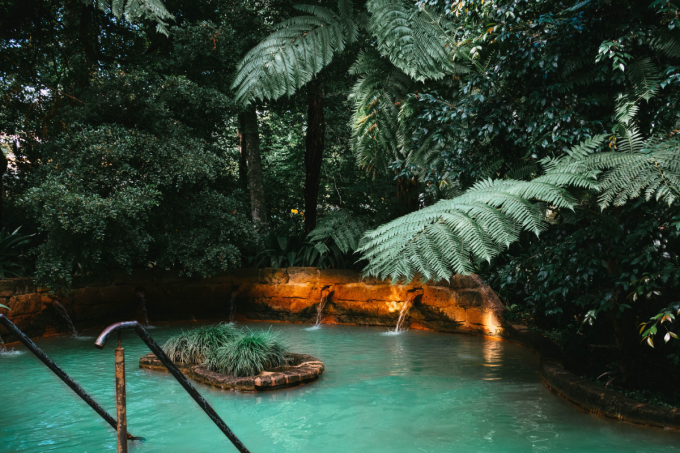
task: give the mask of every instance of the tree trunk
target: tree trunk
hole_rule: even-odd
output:
[[[316,225],[317,215],[317,208],[319,189],[321,168],[324,148],[325,134],[325,125],[322,94],[323,86],[319,81],[312,81],[307,86],[308,115],[307,120],[305,163],[305,188],[304,192],[305,202],[305,231],[308,233],[314,229]]]
[[[3,152],[0,148],[0,229],[4,226],[3,222],[4,218],[3,219],[4,201],[5,196],[4,189],[4,176],[8,168],[8,160]]]
[[[243,143],[242,150],[245,154],[247,162],[248,183],[250,191],[251,209],[252,219],[258,228],[262,230],[268,228],[268,222],[266,209],[260,148],[256,108],[251,109],[238,115],[239,123],[239,128]]]
[[[245,191],[248,187],[247,174],[247,162],[246,145],[244,140],[242,114],[238,114],[238,141],[239,163],[238,173],[239,177],[239,184]]]

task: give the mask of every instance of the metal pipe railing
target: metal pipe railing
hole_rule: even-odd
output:
[[[111,426],[117,430],[117,421],[110,415],[81,387],[69,376],[53,361],[26,335],[13,323],[4,314],[0,314],[0,325],[2,325],[14,335],[37,357],[56,375],[96,412]],[[127,437],[130,440],[144,440],[140,437],[135,437],[128,434]]]
[[[142,325],[136,321],[128,321],[114,324],[106,328],[95,342],[95,346],[102,350],[108,338],[114,332],[123,329],[134,329],[142,340],[190,395],[224,434],[241,453],[251,453],[245,446],[236,436],[210,405],[194,387],[184,375],[167,356],[162,349],[153,339]]]

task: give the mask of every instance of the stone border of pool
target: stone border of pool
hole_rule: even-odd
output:
[[[604,388],[580,377],[565,369],[557,346],[545,337],[525,331],[521,331],[512,326],[507,326],[502,337],[508,341],[530,348],[536,352],[540,360],[540,372],[543,383],[549,388],[552,393],[589,412],[613,419],[636,424],[680,431],[680,409],[660,406],[642,402],[626,396],[616,391]]]
[[[288,355],[290,365],[269,370],[265,370],[256,376],[242,377],[222,374],[208,370],[204,365],[189,366],[178,362],[174,363],[184,374],[198,382],[216,388],[224,390],[235,390],[245,392],[251,392],[275,390],[292,387],[308,383],[317,379],[325,370],[324,364],[319,360],[309,355],[290,353]],[[139,365],[141,369],[168,372],[165,367],[154,354],[150,353],[140,358]]]

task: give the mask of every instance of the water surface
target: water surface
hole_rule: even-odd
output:
[[[219,391],[195,384],[232,429],[253,453],[288,452],[543,452],[560,451],[593,452],[680,452],[680,434],[608,420],[585,412],[552,395],[540,382],[535,354],[521,346],[470,336],[417,331],[385,336],[385,328],[327,325],[311,331],[305,325],[274,323],[272,329],[281,331],[293,350],[323,359],[327,371],[315,383],[287,390],[250,394]],[[0,381],[3,393],[0,409],[0,452],[99,452],[116,450],[115,435],[108,425],[22,346],[14,346],[15,354],[0,356]],[[131,443],[131,453],[236,451],[170,375],[138,369],[138,358],[149,351],[134,333],[123,334],[128,366],[127,377],[128,424],[131,434],[148,438],[145,443]],[[102,352],[93,346],[95,332],[84,331],[80,339],[64,337],[40,339],[35,342],[92,395],[110,414],[115,414],[113,359],[114,340]],[[181,329],[180,325],[156,327],[151,333],[160,343]],[[253,329],[269,329],[270,323],[246,324]]]

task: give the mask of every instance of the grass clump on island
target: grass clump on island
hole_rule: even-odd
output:
[[[225,344],[239,336],[240,332],[230,324],[222,323],[213,325],[203,326],[182,332],[170,338],[163,346],[164,351],[172,361],[191,365],[202,364],[205,360],[209,352]]]
[[[183,332],[172,337],[163,345],[163,350],[172,361],[188,364],[202,364],[212,371],[241,377],[257,375],[264,370],[287,364],[287,348],[279,334],[270,330],[266,331],[240,331],[229,324],[221,323],[216,325],[204,326]]]

